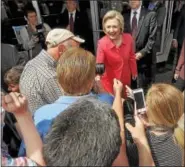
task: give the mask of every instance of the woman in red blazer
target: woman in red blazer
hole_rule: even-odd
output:
[[[104,15],[103,22],[103,28],[104,32],[106,35],[98,41],[97,55],[96,60],[97,63],[104,63],[105,67],[105,72],[103,76],[101,77],[101,81],[104,88],[107,92],[113,94],[113,79],[115,78],[119,80],[123,83],[124,87],[126,85],[130,86],[131,82],[131,76],[135,81],[137,77],[137,68],[134,49],[134,43],[131,35],[126,33],[123,33],[124,21],[123,17],[119,12],[112,10],[108,12]],[[124,89],[124,93],[123,97],[126,97],[125,91],[125,87]]]

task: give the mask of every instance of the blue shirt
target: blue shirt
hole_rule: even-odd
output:
[[[94,96],[95,97],[99,100],[101,101],[109,104],[112,105],[114,100],[114,97],[108,94],[102,93],[104,94],[97,94],[97,95],[90,93],[90,94],[83,96],[62,96],[52,104],[45,105],[40,108],[37,110],[36,111],[34,115],[34,121],[37,129],[40,135],[42,140],[44,140],[44,138],[48,132],[51,126],[53,119],[54,119],[63,111],[70,105],[76,101],[80,98],[85,98],[90,96]],[[25,156],[26,153],[25,152],[23,142],[20,147],[19,156]]]
[[[153,3],[154,2],[150,2],[148,8],[149,10],[153,10],[155,7],[157,2]]]

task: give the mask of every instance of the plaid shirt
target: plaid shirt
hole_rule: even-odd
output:
[[[40,107],[46,104],[49,104],[55,102],[59,97],[63,95],[60,89],[60,87],[57,81],[56,69],[57,61],[56,61],[44,50],[43,50],[39,53],[40,54],[27,63],[21,76],[20,81],[20,92],[27,97],[28,101],[29,109],[32,113],[32,114]]]

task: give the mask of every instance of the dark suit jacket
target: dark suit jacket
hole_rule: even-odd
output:
[[[143,7],[142,7],[140,15],[140,17],[138,25],[138,29],[136,35],[135,44],[136,42],[136,52],[140,52],[142,53],[144,57],[138,62],[138,66],[145,64],[146,65],[150,64],[153,62],[152,53],[152,49],[154,45],[156,37],[157,24],[156,17],[156,13],[152,11],[149,12],[148,10]],[[125,24],[124,32],[131,33],[130,17],[131,11],[130,12],[125,14],[124,16],[125,22],[124,26]]]
[[[92,31],[91,31],[89,26],[90,24],[89,25],[89,20],[87,14],[88,13],[76,11],[75,17],[74,28],[74,34],[77,35],[86,40],[84,47],[88,49],[89,49],[90,44],[92,39]],[[59,23],[60,27],[65,28],[69,25],[69,16],[67,8],[59,17]]]
[[[156,12],[157,26],[156,40],[155,43],[153,51],[154,57],[156,58],[155,56],[157,52],[159,52],[161,47],[162,31],[164,21],[166,13],[166,9],[164,4],[163,4],[159,1],[158,1],[154,9],[152,10]]]
[[[185,36],[185,6],[184,4],[181,10],[179,18],[178,18],[174,34],[174,39],[178,39],[177,40],[180,45],[181,46],[182,46],[183,40]]]

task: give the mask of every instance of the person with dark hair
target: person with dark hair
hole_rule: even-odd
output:
[[[152,57],[153,59],[151,67],[152,71],[151,70],[152,74],[152,83],[156,82],[155,81],[156,73],[156,66],[157,56],[157,52],[160,52],[161,48],[162,32],[163,25],[166,14],[166,9],[164,3],[160,0],[151,0],[151,2],[149,4],[148,8],[151,12],[152,11],[156,12],[157,25],[156,38],[155,43],[152,50],[152,55],[153,55]],[[162,63],[158,70],[160,72],[162,69],[163,71],[163,64],[165,64],[166,63]]]
[[[19,66],[15,66],[10,69],[5,73],[4,77],[4,81],[8,87],[8,90],[12,92],[19,92],[19,83],[20,77],[23,71],[24,67],[25,66],[17,65]]]
[[[135,57],[137,61],[138,73],[139,74],[137,80],[138,78],[137,82],[135,81],[132,82],[132,88],[135,88],[142,87],[146,90],[151,83],[153,78],[153,72],[152,68],[154,63],[155,62],[153,56],[154,56],[152,53],[156,38],[157,25],[156,12],[152,11],[150,11],[143,6],[142,4],[142,0],[129,0],[129,2],[131,9],[128,13],[124,14],[125,24],[125,32],[130,33],[134,39],[135,43]]]
[[[32,56],[30,57],[34,57],[39,54],[43,47],[43,43],[42,45],[41,39],[39,39],[39,35],[38,31],[36,27],[39,23],[38,23],[36,10],[35,9],[32,5],[33,4],[28,4],[25,8],[25,18],[27,22],[27,25],[23,28],[20,31],[20,35],[22,39],[23,47],[26,50],[31,51],[30,55]],[[42,28],[43,34],[45,38],[47,34],[51,29],[46,23],[43,23]]]
[[[73,166],[77,167],[84,166],[86,167],[91,166],[112,166],[113,161],[114,161],[119,153],[121,142],[120,131],[118,119],[114,110],[110,108],[110,106],[99,101],[93,98],[88,97],[90,98],[80,99],[70,106],[60,114],[56,118],[53,123],[51,128],[45,139],[43,152],[45,161],[48,166]]]
[[[75,34],[86,40],[86,41],[82,47],[86,47],[84,48],[92,52],[94,51],[93,42],[93,36],[89,21],[88,15],[86,11],[78,10],[79,8],[79,4],[78,0],[65,0],[66,9],[59,15],[59,26],[63,27],[61,28],[66,28]]]

